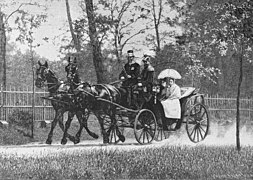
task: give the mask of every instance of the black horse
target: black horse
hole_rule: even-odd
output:
[[[62,137],[61,144],[66,144],[68,137],[72,142],[76,143],[75,144],[80,142],[80,138],[83,127],[85,127],[86,130],[90,136],[97,139],[98,135],[92,132],[88,129],[87,122],[89,114],[85,113],[87,110],[85,106],[85,103],[80,102],[82,101],[77,101],[73,96],[73,95],[64,94],[59,92],[59,88],[64,84],[56,77],[55,73],[48,68],[48,63],[42,64],[41,65],[40,61],[38,62],[39,66],[36,72],[36,76],[37,76],[35,84],[39,89],[45,85],[48,85],[49,97],[52,97],[51,103],[55,111],[55,117],[51,125],[51,129],[48,135],[48,137],[46,141],[47,144],[51,144],[52,142],[53,131],[58,121],[60,127],[64,132],[63,139]],[[76,115],[78,120],[80,124],[80,127],[78,131],[74,137],[68,134],[67,131],[73,119],[74,115]],[[68,111],[68,118],[65,125],[65,129],[64,130],[63,118],[63,114]]]
[[[98,118],[101,129],[101,130],[103,137],[103,143],[109,143],[109,137],[111,130],[111,128],[106,129],[104,126],[105,126],[105,116],[109,116],[109,118],[111,122],[109,123],[113,124],[117,123],[116,114],[117,109],[118,105],[123,105],[124,103],[124,98],[126,94],[124,90],[108,84],[101,84],[91,85],[87,83],[85,83],[81,88],[80,86],[80,91],[82,91],[82,97],[86,104],[89,111],[93,112],[96,117]],[[117,127],[116,133],[119,138],[120,141],[124,142],[125,138]]]

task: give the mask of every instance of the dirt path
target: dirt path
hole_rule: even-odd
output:
[[[97,140],[89,140],[83,141],[76,145],[68,141],[67,145],[61,145],[60,142],[55,142],[54,141],[52,145],[48,145],[44,143],[33,143],[25,145],[15,146],[0,146],[0,155],[5,156],[22,156],[20,157],[27,156],[47,156],[52,154],[67,153],[73,153],[76,151],[84,150],[91,151],[95,149],[116,150],[126,151],[139,149],[150,148],[158,148],[164,146],[222,146],[226,145],[231,146],[235,146],[235,139],[234,130],[232,133],[228,133],[222,137],[218,137],[216,132],[212,131],[206,138],[205,140],[198,143],[192,143],[189,139],[186,133],[184,133],[179,136],[175,135],[171,135],[168,139],[158,142],[154,141],[150,144],[146,145],[142,145],[138,144],[134,138],[127,138],[125,143],[104,145],[101,138]],[[242,146],[253,146],[252,138],[253,136],[252,134],[247,134],[241,133],[241,142]]]

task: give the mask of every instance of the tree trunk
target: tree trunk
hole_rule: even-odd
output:
[[[69,1],[67,0],[65,0],[66,6],[67,16],[70,30],[71,34],[77,54],[77,60],[79,69],[79,73],[83,79],[82,75],[85,75],[86,72],[85,71],[84,65],[85,63],[81,61],[84,61],[83,54],[82,56],[81,49],[81,45],[79,40],[76,34],[75,33],[73,26],[73,24],[70,11]]]
[[[159,32],[159,25],[157,24],[155,25],[156,39],[157,43],[157,47],[156,51],[159,52],[161,49],[160,37]]]
[[[240,69],[239,74],[238,87],[237,91],[236,108],[236,146],[238,151],[240,151],[241,147],[240,144],[240,95],[241,85],[243,77],[243,56],[244,50],[243,43],[241,43],[241,55],[239,61],[239,67]]]
[[[1,11],[0,14],[0,80],[3,86],[3,89],[6,90],[6,36],[4,20],[4,15]]]
[[[93,0],[85,0],[86,7],[86,11],[88,19],[89,31],[90,43],[92,46],[93,62],[94,64],[97,77],[97,83],[107,83],[108,81],[106,68],[104,64],[103,63],[103,59],[101,51],[101,49],[97,33],[95,22],[94,12],[93,5]]]

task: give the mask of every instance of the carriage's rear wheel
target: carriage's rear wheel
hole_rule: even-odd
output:
[[[122,126],[123,122],[122,118],[118,115],[115,115],[115,120],[117,121],[112,120],[109,116],[104,116],[104,127],[106,131],[109,136],[109,144],[116,144],[121,141],[119,137],[119,133],[121,135],[123,135],[124,131],[124,128]]]
[[[152,111],[151,111],[147,109],[143,109],[139,111],[135,119],[134,128],[134,132],[136,140],[141,144],[147,144],[152,142],[155,137],[157,127],[156,118]]]
[[[186,127],[187,133],[190,140],[195,143],[199,142],[203,140],[204,140],[208,133],[209,127],[209,118],[207,109],[204,104],[198,103],[194,105],[193,105],[189,111],[187,116]]]

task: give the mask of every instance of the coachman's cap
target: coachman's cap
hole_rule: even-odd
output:
[[[127,52],[129,57],[134,57],[133,50],[128,50]]]

